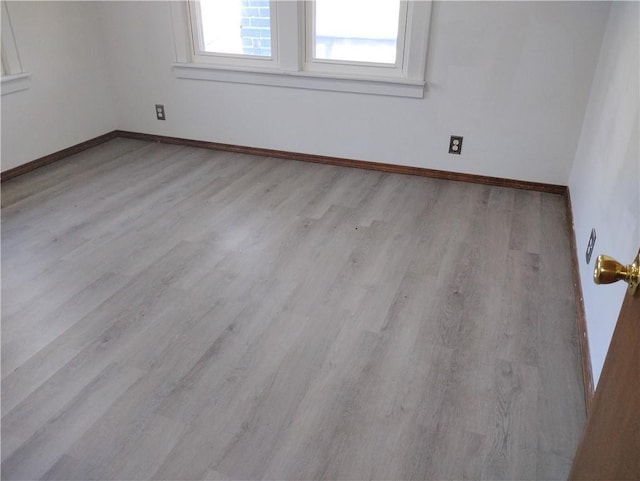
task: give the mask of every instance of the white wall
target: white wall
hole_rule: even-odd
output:
[[[596,286],[591,279],[595,255],[605,253],[625,263],[630,263],[640,247],[640,172],[639,133],[640,83],[639,44],[640,5],[636,2],[613,2],[610,14],[574,163],[569,185],[571,193],[593,371],[597,383],[625,291],[625,285],[621,283],[608,286]],[[596,228],[597,238],[594,255],[590,265],[585,264],[584,252],[592,226]]]
[[[169,67],[175,59],[168,2],[105,2],[101,6],[106,31],[118,129],[220,142],[391,163],[567,185],[608,11],[609,3],[549,2],[436,2],[433,7],[430,51],[427,68],[428,92],[425,99],[411,99],[176,79]],[[449,135],[464,135],[463,153],[460,157],[447,154]],[[155,120],[155,103],[165,104],[167,121]]]
[[[3,171],[116,129],[115,120],[103,46],[104,33],[99,19],[98,6],[92,2],[7,2],[23,70],[32,74],[30,89],[1,96],[2,127],[1,166]]]

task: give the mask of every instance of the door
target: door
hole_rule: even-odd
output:
[[[640,289],[637,285],[640,280],[640,251],[633,265],[625,267],[605,256],[599,256],[594,274],[595,283],[607,283],[625,279],[629,284],[608,351],[592,405],[573,464],[569,480],[623,480],[640,480]]]

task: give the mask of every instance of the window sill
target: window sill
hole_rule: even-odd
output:
[[[172,70],[177,78],[199,80],[263,85],[304,89],[345,92],[413,98],[424,98],[425,81],[394,78],[368,77],[354,77],[303,71],[265,70],[214,66],[206,64],[186,63],[172,63]]]
[[[3,76],[0,78],[1,90],[1,96],[20,91],[30,89],[30,80],[31,74],[25,73],[20,74]]]

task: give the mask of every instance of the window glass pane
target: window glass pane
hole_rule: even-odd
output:
[[[203,0],[199,2],[201,15],[203,47],[204,52],[263,56],[271,57],[271,39],[270,18],[271,14],[269,0]]]
[[[399,23],[400,0],[315,0],[315,19],[314,58],[319,59],[368,62],[395,64],[396,60],[396,51]]]

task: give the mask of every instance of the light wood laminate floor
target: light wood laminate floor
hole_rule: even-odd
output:
[[[2,184],[2,479],[560,479],[566,477],[585,417],[564,199],[556,195],[119,139]]]

